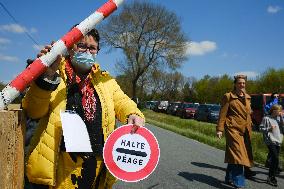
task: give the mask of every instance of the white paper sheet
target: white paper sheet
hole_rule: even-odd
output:
[[[66,150],[66,152],[92,152],[90,140],[85,123],[84,122],[79,115],[73,112],[67,111],[63,111],[60,113],[63,131],[64,139]]]

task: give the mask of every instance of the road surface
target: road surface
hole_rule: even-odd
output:
[[[185,189],[205,189],[220,188],[229,189],[234,188],[223,183],[224,180],[226,164],[224,162],[224,151],[220,150],[179,135],[169,131],[147,124],[146,127],[152,131],[158,140],[160,148],[160,158],[159,163],[155,171],[147,178],[137,183],[127,183],[119,180],[113,187],[115,189]],[[257,174],[254,180],[246,180],[246,188],[257,189],[270,189],[276,188],[265,183],[266,181],[268,170],[262,167],[254,167],[253,170],[257,172]],[[277,177],[278,180],[278,188],[284,188],[284,175],[283,173]]]

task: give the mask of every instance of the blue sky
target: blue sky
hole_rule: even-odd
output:
[[[277,69],[284,68],[284,1],[280,0],[181,0],[177,1],[169,0],[147,0],[164,6],[169,10],[175,12],[181,21],[182,28],[190,40],[188,47],[188,59],[178,71],[182,72],[186,76],[192,76],[199,79],[207,74],[211,76],[219,76],[225,74],[234,75],[241,72],[246,73],[252,78],[263,72],[269,67]],[[18,26],[8,15],[1,6],[0,9],[0,81],[9,82],[22,71],[24,70],[26,63],[26,59],[35,57],[39,50],[35,46],[32,40],[28,38],[24,31],[28,32],[36,41],[40,45],[48,44],[51,41],[60,39],[69,29],[73,25],[80,22],[88,16],[99,7],[107,1],[105,0],[82,0],[78,1],[68,0],[52,0],[48,1],[28,0],[23,1],[9,0],[0,0],[10,12],[18,22]],[[120,51],[112,51],[109,55],[103,50],[98,54],[98,59],[102,67],[107,70],[113,75],[118,74],[115,70],[115,63],[121,56]],[[128,3],[130,0],[125,0],[124,3]]]

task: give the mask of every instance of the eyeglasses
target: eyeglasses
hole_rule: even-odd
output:
[[[88,47],[86,44],[82,43],[78,43],[77,46],[78,50],[81,52],[86,52],[87,50],[88,49],[91,54],[93,54],[97,53],[99,49],[97,47],[91,46]]]

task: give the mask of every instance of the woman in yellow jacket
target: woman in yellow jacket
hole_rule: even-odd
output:
[[[91,31],[69,50],[69,57],[59,57],[47,70],[44,74],[33,83],[25,96],[23,100],[23,107],[29,117],[33,119],[39,119],[39,124],[30,143],[29,150],[26,160],[26,173],[28,180],[34,188],[66,188],[70,189],[75,188],[81,189],[98,188],[111,188],[116,179],[107,171],[103,163],[102,154],[103,145],[106,139],[115,127],[115,118],[124,123],[130,123],[135,125],[131,131],[135,132],[139,126],[144,126],[144,116],[137,108],[136,104],[126,95],[122,91],[114,79],[110,77],[108,73],[100,70],[99,65],[95,63],[97,54],[99,50],[99,35],[96,29]],[[92,153],[70,153],[66,152],[61,123],[60,112],[66,110],[74,111],[81,117],[85,124],[90,138]],[[52,48],[49,44],[37,55],[39,57],[45,54]]]

